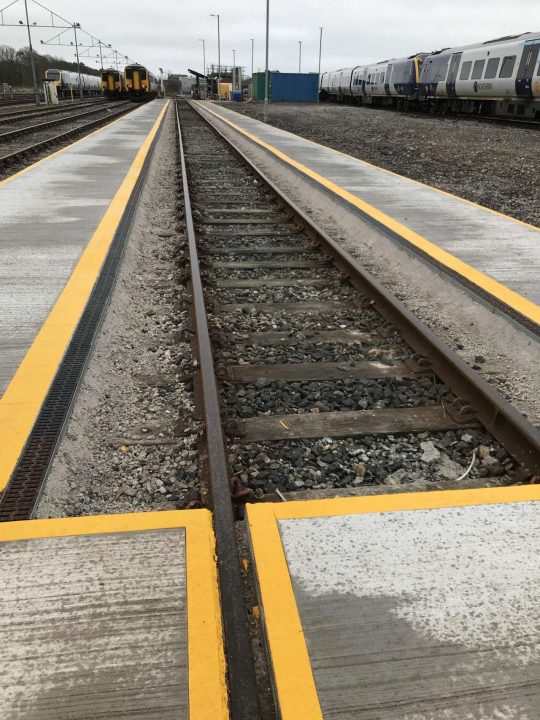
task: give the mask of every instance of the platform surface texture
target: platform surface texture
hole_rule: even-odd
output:
[[[4,720],[134,720],[183,720],[204,718],[207,707],[217,719],[226,718],[226,702],[210,514],[205,510],[185,521],[182,512],[150,513],[128,516],[6,523],[0,527],[0,646],[0,717]],[[198,687],[205,677],[205,697],[202,705]],[[205,617],[198,617],[198,604],[205,606]],[[203,592],[206,599],[200,603],[199,593]]]
[[[540,715],[540,489],[506,489],[513,492],[503,492],[504,502],[497,502],[497,491],[453,491],[412,494],[404,499],[386,496],[315,502],[319,509],[310,509],[310,501],[279,506],[272,521],[269,509],[249,511],[250,533],[277,692],[284,720],[297,716],[305,702],[305,718],[337,718],[347,720],[536,720]],[[287,685],[287,667],[295,676],[296,689]]]
[[[0,183],[0,309],[0,398],[6,388],[67,281],[82,252],[90,240],[126,175],[138,151],[163,108],[163,101],[157,100],[140,107],[120,119]]]
[[[306,176],[355,208],[388,231],[418,249],[456,274],[536,322],[540,322],[540,229],[421,183],[404,177],[257,120],[209,102],[197,102],[200,107],[218,117]]]

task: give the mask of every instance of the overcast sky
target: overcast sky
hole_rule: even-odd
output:
[[[323,25],[322,71],[452,46],[487,40],[501,35],[540,30],[540,0],[433,0],[412,2],[408,0],[382,0],[378,3],[352,0],[270,0],[270,67],[285,72],[298,71],[299,48],[298,41],[302,40],[302,71],[318,71],[319,26]],[[188,68],[202,70],[202,43],[197,39],[206,38],[206,64],[217,63],[217,21],[208,13],[221,13],[221,61],[223,65],[232,65],[234,48],[237,62],[251,71],[251,37],[255,40],[255,70],[264,68],[265,0],[155,0],[151,3],[140,0],[44,0],[44,4],[71,21],[78,21],[83,28],[128,56],[156,71],[161,67],[168,71],[186,73]],[[0,43],[21,47],[27,45],[26,29],[0,27]],[[4,13],[4,22],[16,22],[24,17],[24,0],[20,0]],[[33,28],[33,42],[38,51],[44,49],[40,42],[54,36],[55,30]],[[50,16],[29,0],[30,22],[50,22]],[[51,53],[67,58],[73,55],[73,48],[47,47]],[[0,0],[0,8],[8,4],[9,0]],[[88,64],[98,66],[94,58]]]

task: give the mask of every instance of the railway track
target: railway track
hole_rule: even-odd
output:
[[[8,141],[14,138],[43,131],[61,124],[66,123],[75,122],[79,120],[105,111],[115,107],[122,108],[129,104],[129,100],[121,103],[109,103],[104,105],[100,104],[95,108],[74,114],[72,114],[51,120],[45,119],[45,121],[15,129],[7,132],[0,133],[0,142],[4,141]]]
[[[21,121],[25,121],[32,118],[52,116],[61,113],[66,113],[75,112],[82,108],[95,106],[105,103],[104,97],[98,99],[66,104],[55,107],[45,107],[34,110],[32,109],[22,112],[20,110],[0,113],[0,125],[10,124]]]
[[[457,484],[472,470],[483,443],[497,446],[497,467],[491,470],[503,482],[514,482],[540,472],[540,434],[509,403],[428,329],[293,203],[188,102],[177,105],[185,215],[193,306],[194,349],[200,368],[199,406],[206,430],[210,494],[215,526],[228,659],[234,717],[245,717],[242,691],[233,681],[242,672],[251,685],[252,672],[246,666],[245,619],[235,613],[242,592],[229,495],[237,517],[242,517],[242,504],[252,497],[284,497],[282,492],[382,482],[371,465],[390,451],[397,463],[395,479],[407,477],[407,456],[447,446]]]
[[[247,500],[283,497],[283,493],[385,483],[377,473],[377,463],[394,457],[396,482],[408,477],[411,457],[445,447],[457,482],[469,472],[481,486],[487,479],[508,483],[522,481],[540,473],[540,435],[509,403],[443,343],[292,202],[190,104],[181,100],[176,107],[180,157],[180,181],[189,259],[187,271],[192,299],[193,348],[199,370],[195,381],[198,409],[206,430],[199,464],[213,513],[229,677],[232,718],[259,718],[257,685],[245,609],[243,580],[235,525]],[[66,354],[71,369],[54,385],[12,479],[0,501],[0,521],[31,517],[87,358],[69,354],[85,342],[88,352],[106,302],[106,292],[100,287],[100,305],[90,307],[87,323]],[[480,447],[496,447],[489,477],[478,474],[475,460]],[[48,424],[46,413],[55,420],[54,433]]]
[[[0,171],[17,164],[22,163],[29,157],[35,156],[35,154],[64,143],[79,135],[83,135],[135,109],[132,103],[119,104],[115,103],[112,110],[106,114],[51,137],[43,139],[4,155],[0,157]],[[32,132],[38,132],[49,124],[33,125]],[[102,107],[84,114],[102,113],[108,108]],[[16,130],[15,133],[3,133],[4,140],[9,136],[13,137],[19,134]],[[77,118],[71,117],[63,118],[61,122],[71,122]],[[24,128],[23,131],[30,133],[30,129]],[[57,124],[61,121],[54,121],[50,124]]]

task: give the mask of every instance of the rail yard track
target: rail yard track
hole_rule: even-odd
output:
[[[250,500],[285,499],[285,493],[324,491],[328,489],[382,484],[376,462],[392,463],[396,486],[415,473],[414,458],[444,446],[449,458],[446,478],[456,482],[473,478],[479,487],[487,483],[509,484],[529,481],[540,473],[540,433],[474,370],[456,355],[301,210],[210,122],[196,105],[179,100],[176,109],[179,149],[178,186],[187,241],[186,275],[191,296],[191,326],[198,371],[194,379],[197,408],[206,428],[198,459],[203,495],[213,512],[232,718],[260,717],[259,694],[244,603],[245,591],[235,521],[243,517],[244,504]],[[122,255],[122,244],[116,243],[16,469],[0,501],[0,521],[31,518],[71,406]],[[480,472],[474,461],[487,445],[495,447],[493,463]],[[79,131],[80,127],[34,146],[49,144]],[[83,126],[89,128],[105,121],[101,118]],[[129,110],[119,105],[114,118]]]
[[[72,103],[64,103],[54,107],[45,106],[39,109],[31,108],[22,112],[19,110],[4,112],[0,112],[0,124],[5,125],[27,120],[33,118],[51,116],[62,113],[68,113],[75,112],[82,108],[86,108],[100,105],[106,102],[104,98],[98,98],[84,101],[79,101]]]

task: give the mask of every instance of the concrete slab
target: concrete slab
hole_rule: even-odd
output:
[[[0,526],[0,646],[0,703],[2,719],[55,720],[96,720],[168,719],[228,717],[211,517],[208,511],[153,513],[8,523]]]
[[[167,102],[153,101],[86,138],[48,157],[0,183],[0,217],[2,224],[0,251],[3,263],[0,269],[0,481],[0,493],[8,483],[92,292],[168,106]]]
[[[156,100],[138,108],[133,112],[11,178],[0,183],[0,306],[0,398],[71,274],[82,252],[90,240],[127,173],[136,155],[163,108],[164,101]]]
[[[278,698],[283,719],[299,717],[371,720],[530,720],[540,717],[540,487],[524,487],[424,493],[286,503],[280,505],[248,507],[251,542]]]
[[[207,102],[198,102],[203,109],[219,118],[352,206],[395,236],[415,247],[434,260],[535,322],[540,322],[540,229],[523,223],[447,193],[398,175],[230,110]]]

